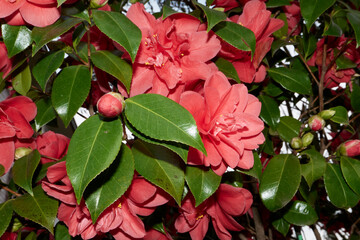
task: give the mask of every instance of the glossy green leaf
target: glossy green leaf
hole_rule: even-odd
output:
[[[58,202],[57,200],[46,195],[42,189],[41,184],[33,189],[34,196],[27,194],[17,198],[12,201],[12,205],[15,212],[21,216],[37,223],[48,229],[52,234],[55,221],[58,208]]]
[[[162,11],[162,15],[163,19],[165,19],[171,15],[178,13],[169,6],[165,4],[164,3]]]
[[[285,237],[289,231],[290,227],[290,223],[285,220],[286,219],[280,218],[272,222],[273,227]]]
[[[36,131],[39,131],[40,128],[51,121],[56,118],[56,114],[51,102],[52,101],[48,98],[42,98],[36,102],[37,110],[37,114],[35,118],[35,127]]]
[[[57,77],[54,82],[51,97],[53,106],[66,127],[67,127],[74,116],[83,103],[86,99],[90,90],[91,80],[91,76],[89,71],[87,67],[80,65],[74,65],[76,66],[65,67],[62,71]]]
[[[172,196],[179,205],[181,204],[181,200],[184,187],[185,177],[184,171],[183,171],[181,161],[177,155],[162,146],[154,145],[139,141],[136,141],[132,148],[135,161],[135,169],[146,179],[164,190]]]
[[[347,69],[352,68],[356,68],[357,66],[358,65],[349,59],[350,58],[345,57],[343,54],[336,59],[336,64],[337,70]]]
[[[297,157],[293,155],[287,154],[289,155],[277,155],[272,158],[269,162],[263,173],[259,189],[260,196],[265,206],[271,211],[276,211],[280,209],[286,205],[293,197],[297,191],[300,184],[301,178],[301,174],[300,163]]]
[[[280,15],[279,13],[277,17],[276,15],[276,19],[278,19],[282,21],[283,21],[284,25],[279,29],[272,34],[277,38],[282,39],[280,38],[285,38],[287,37],[288,29],[288,23],[287,18],[285,14],[286,13],[280,13]]]
[[[360,86],[354,83],[353,84],[353,91],[351,93],[351,105],[354,111],[359,112],[360,112]]]
[[[78,203],[79,203],[86,187],[96,176],[109,167],[116,157],[120,149],[122,141],[122,125],[120,120],[118,119],[111,121],[102,121],[98,115],[96,115],[89,118],[78,127],[74,133],[70,142],[66,162],[66,166],[68,175],[73,187]]]
[[[314,185],[309,189],[309,187],[305,180],[303,178],[300,184],[299,191],[304,200],[312,206],[315,206],[315,202],[317,201],[318,197],[317,187],[318,186]]]
[[[59,222],[55,227],[55,240],[70,240],[72,239],[69,233],[69,231],[65,224],[61,222]]]
[[[123,144],[120,152],[118,156],[108,169],[107,169],[94,179],[89,185],[84,194],[85,202],[88,208],[92,218],[94,224],[95,223],[100,214],[109,206],[122,196],[131,184],[133,177],[135,168],[134,167],[134,161],[131,150],[127,146]]]
[[[11,200],[9,200],[1,204],[0,205],[0,237],[2,236],[8,227],[12,218],[12,214],[13,212]]]
[[[56,22],[53,24],[46,27],[41,28],[39,27],[34,27],[32,33],[32,39],[34,40],[35,44],[33,44],[32,53],[33,57],[43,46],[59,36],[63,34],[76,25],[81,22],[82,22],[82,19],[74,18],[66,18],[65,20],[61,19],[60,19]]]
[[[235,187],[242,188],[243,186],[243,179],[242,175],[240,171],[228,171],[230,172],[225,172],[222,176],[221,182]]]
[[[258,97],[262,105],[261,106],[261,111],[260,116],[263,121],[271,127],[275,129],[280,121],[280,112],[279,107],[277,103],[274,99],[269,97],[265,95],[261,95]]]
[[[240,170],[238,169],[236,170],[244,174],[254,177],[259,180],[261,176],[262,172],[262,164],[260,159],[258,153],[255,152],[253,153],[254,157],[254,165],[251,169],[247,170]]]
[[[315,180],[316,181],[321,178],[325,172],[326,166],[326,161],[324,157],[319,152],[314,149],[310,149],[305,151],[301,152],[309,158],[309,162],[301,165],[301,171],[302,175],[305,179],[310,189]]]
[[[348,112],[346,108],[342,106],[338,106],[336,107],[330,108],[330,110],[334,110],[336,111],[335,115],[331,118],[329,119],[332,121],[336,123],[343,124],[347,125],[349,123]]]
[[[291,142],[291,139],[298,136],[300,131],[300,128],[302,124],[301,122],[289,116],[283,116],[285,117],[281,117],[280,120],[279,124],[277,126],[277,131],[282,139],[288,142]]]
[[[26,237],[24,240],[36,240],[37,238],[37,234],[34,232],[30,232]]]
[[[40,153],[36,150],[34,150],[34,151],[27,155],[15,161],[12,171],[14,182],[19,186],[26,190],[29,194],[33,196],[32,183],[32,179],[36,169],[39,163],[41,158]]]
[[[184,162],[187,163],[187,159],[189,148],[188,146],[180,143],[167,141],[162,141],[151,138],[145,135],[140,132],[130,124],[126,118],[125,117],[125,122],[127,127],[131,132],[133,134],[137,137],[144,141],[149,143],[163,146],[171,150],[181,157]]]
[[[240,79],[239,78],[238,74],[235,68],[232,63],[227,60],[223,58],[218,58],[215,62],[216,66],[218,67],[219,71],[223,72],[227,77],[234,80],[239,83],[241,83]]]
[[[349,21],[354,31],[357,44],[357,48],[358,47],[360,46],[360,11],[354,10],[352,10],[348,9],[347,18]]]
[[[355,193],[351,189],[347,184],[341,172],[339,165],[328,163],[327,166],[324,177],[325,188],[331,203],[338,208],[342,208],[346,209],[354,206],[360,201],[360,196]]]
[[[215,10],[201,4],[195,1],[194,2],[195,4],[202,9],[206,16],[207,22],[207,31],[210,31],[214,26],[222,21],[226,20],[227,17],[225,13],[220,11]]]
[[[142,37],[140,29],[133,23],[124,15],[117,12],[101,11],[93,10],[93,19],[97,27],[105,34],[110,38],[125,48],[129,54],[133,62],[134,62]]]
[[[143,94],[126,99],[125,114],[129,122],[140,132],[147,136],[160,140],[177,142],[191,146],[205,153],[206,152],[200,136],[198,132],[196,123],[191,114],[183,107],[170,99],[158,94]]]
[[[342,173],[347,183],[353,191],[359,195],[360,195],[360,161],[349,157],[346,157],[342,156],[340,162]]]
[[[287,5],[291,5],[290,2],[292,0],[270,0],[266,2],[266,7],[268,8],[272,8],[279,7]]]
[[[221,181],[221,176],[219,176],[215,173],[209,168],[188,165],[186,168],[185,179],[190,189],[192,194],[195,198],[196,206],[198,206],[215,192],[219,186]]]
[[[25,26],[14,26],[6,24],[2,24],[1,26],[2,34],[3,39],[7,49],[8,55],[9,58],[21,52],[27,48],[28,47],[29,47],[32,41],[31,36],[31,31]]]
[[[39,84],[43,91],[45,92],[46,84],[51,75],[60,67],[63,62],[65,54],[63,51],[56,51],[58,52],[53,52],[48,55],[42,59],[33,67],[32,72],[35,79]]]
[[[281,87],[276,85],[277,84],[271,83],[270,83],[264,88],[264,92],[268,95],[274,97],[276,97],[283,93],[283,91]]]
[[[61,6],[65,1],[66,3],[66,0],[57,0],[58,5],[57,6],[57,7]]]
[[[25,96],[30,89],[31,87],[32,77],[31,79],[31,74],[29,66],[27,66],[22,72],[17,75],[16,76],[12,81],[12,85],[16,92],[17,92],[20,94]]]
[[[307,73],[297,69],[291,69],[283,67],[278,67],[280,68],[274,68],[268,69],[268,73],[271,78],[275,81],[279,83],[281,86],[290,91],[299,93],[301,94],[312,95],[312,88],[310,79]]]
[[[330,20],[329,24],[328,22],[324,30],[323,36],[333,36],[340,37],[343,33],[343,32],[340,26],[336,24],[333,20],[334,19],[330,19]]]
[[[294,201],[284,215],[283,218],[290,223],[299,226],[313,225],[318,219],[317,213],[316,212],[308,203],[301,201]]]
[[[35,183],[40,181],[41,180],[46,176],[48,167],[49,167],[65,159],[63,157],[63,159],[59,161],[49,162],[44,164],[40,164],[34,175],[35,180],[32,182],[36,182]]]
[[[315,50],[317,47],[317,40],[314,34],[309,33],[311,34],[305,32],[304,35],[303,45],[304,49],[304,55],[305,59],[309,59],[307,58],[312,55],[312,54]]]
[[[96,51],[91,54],[91,59],[95,66],[104,71],[110,74],[122,82],[126,88],[129,93],[132,76],[132,69],[130,65],[125,61],[119,57],[108,51]]]
[[[216,25],[213,30],[216,34],[217,35],[226,42],[238,49],[246,51],[251,51],[253,56],[254,52],[255,54],[256,39],[254,34],[251,30],[233,22],[225,21]]]
[[[311,27],[318,17],[323,13],[335,3],[335,0],[314,0],[316,1],[310,0],[303,0],[300,2],[301,14],[305,21],[305,24],[309,32]]]

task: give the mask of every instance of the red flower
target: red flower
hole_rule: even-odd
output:
[[[8,57],[7,51],[6,47],[4,43],[0,42],[0,72],[3,73],[2,77],[4,78],[11,70],[12,64],[11,60]]]
[[[263,143],[265,139],[261,131],[264,129],[264,123],[258,118],[261,108],[261,104],[257,98],[252,95],[248,94],[247,88],[241,84],[236,84],[231,86],[224,74],[220,72],[216,72],[209,80],[205,82],[204,90],[202,95],[196,92],[190,91],[185,92],[181,95],[180,104],[184,106],[193,116],[196,120],[197,126],[203,141],[208,155],[206,156],[194,148],[190,148],[188,162],[190,164],[210,166],[218,175],[222,175],[228,166],[232,168],[239,167],[245,169],[250,169],[253,165],[253,157],[252,150],[257,148],[259,144]]]
[[[246,3],[244,7],[243,12],[240,16],[236,15],[230,18],[231,21],[250,29],[254,32],[256,39],[256,48],[252,61],[251,58],[251,53],[242,51],[235,48],[226,42],[222,42],[222,48],[220,52],[220,55],[232,62],[238,74],[241,81],[246,83],[259,82],[264,81],[266,74],[266,70],[265,65],[261,63],[267,52],[270,50],[273,39],[270,35],[274,32],[281,28],[284,24],[282,20],[271,18],[271,12],[267,10],[265,3],[258,0],[253,0]]]
[[[301,31],[301,26],[299,23],[301,19],[301,10],[299,4],[299,2],[294,1],[290,3],[292,4],[283,6],[283,9],[285,13],[287,19],[288,27],[288,34],[292,33],[291,36],[299,35]]]
[[[131,185],[125,194],[110,206],[100,215],[95,224],[92,223],[91,217],[83,199],[79,205],[77,204],[74,192],[66,171],[65,162],[60,162],[48,168],[47,176],[48,182],[43,180],[42,185],[45,192],[49,195],[60,200],[61,202],[58,212],[58,219],[67,225],[71,236],[81,235],[82,239],[90,239],[96,236],[109,232],[118,240],[123,239],[143,238],[146,233],[145,228],[143,223],[137,215],[148,216],[154,211],[156,207],[165,204],[169,199],[166,193],[148,182],[143,178],[139,176],[135,176]]]
[[[37,111],[36,105],[32,101],[29,97],[20,96],[18,97],[10,98],[1,102],[0,103],[0,163],[5,169],[5,173],[8,172],[14,160],[15,148],[15,143],[16,139],[23,140],[31,138],[33,134],[33,130],[28,122],[35,118]]]
[[[228,239],[232,239],[232,237],[228,230],[235,231],[239,231],[243,229],[243,227],[233,219],[233,216],[239,216],[245,214],[249,209],[252,204],[253,200],[251,193],[247,190],[243,188],[234,187],[227,184],[221,184],[216,193],[204,202],[195,208],[195,201],[192,195],[187,195],[183,202],[179,211],[180,215],[175,222],[175,227],[179,233],[189,232],[192,239],[203,239],[205,236],[208,229],[208,225],[211,220],[217,235],[221,240]]]
[[[245,5],[246,3],[250,1],[251,0],[214,0],[212,4],[213,5],[216,7],[220,7],[224,8],[224,11],[227,11],[232,9],[233,8]],[[264,2],[267,0],[260,0]]]
[[[351,140],[347,141],[344,143],[340,145],[339,150],[341,155],[346,156],[352,157],[360,155],[360,140],[358,139],[354,140]]]
[[[40,135],[36,138],[37,148],[40,154],[43,155],[60,160],[62,158],[67,154],[67,150],[70,140],[70,139],[63,135],[55,133],[51,131],[49,131],[45,133],[41,135]],[[49,162],[53,162],[54,160],[47,158],[42,157],[44,158],[41,158],[41,163],[44,164]]]
[[[207,62],[217,55],[220,48],[220,42],[214,34],[206,32],[199,20],[189,15],[183,14],[175,14],[165,19],[157,19],[149,13],[145,12],[143,4],[137,3],[131,6],[127,14],[128,18],[139,27],[142,33],[142,38],[137,57],[133,66],[134,70],[130,95],[132,96],[144,93],[155,93],[167,96],[176,101],[184,88],[184,84],[188,82],[200,79],[207,79],[210,75],[211,69]]]
[[[53,24],[60,16],[60,11],[57,7],[57,0],[0,0],[0,6],[1,4],[0,13],[0,18],[5,18],[6,24],[15,25],[24,25],[27,23],[34,26],[40,27],[44,27]]]

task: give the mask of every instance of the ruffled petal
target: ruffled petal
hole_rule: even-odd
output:
[[[5,100],[0,103],[0,107],[1,107],[6,110],[7,108],[12,107],[17,109],[25,118],[28,122],[32,121],[35,117],[37,114],[37,109],[36,105],[30,98],[23,96],[16,96],[18,97],[9,98]]]
[[[39,27],[44,27],[52,24],[57,20],[59,19],[60,15],[60,11],[57,7],[57,4],[49,5],[39,5],[28,2],[25,2],[24,4],[19,10],[22,16],[26,22],[34,26]]]
[[[27,0],[22,0],[14,1],[12,4],[10,1],[6,0],[0,0],[0,7],[1,5],[0,12],[0,18],[3,18],[8,16],[12,14],[22,6],[26,1]]]
[[[7,173],[12,165],[12,164],[14,160],[15,150],[14,143],[13,139],[0,139],[0,164],[4,167],[5,171],[4,173]]]

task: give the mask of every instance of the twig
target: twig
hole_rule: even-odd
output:
[[[360,221],[360,218],[359,218],[351,225],[350,236],[354,233],[356,227],[357,228],[356,224],[357,225]]]
[[[311,76],[316,83],[318,86],[319,84],[319,82],[311,70],[309,66],[302,55],[301,55],[299,51],[297,51],[299,55],[300,58],[304,64]]]
[[[42,158],[47,158],[55,161],[59,161],[60,159],[53,158],[45,155],[41,155]]]
[[[5,186],[2,186],[1,184],[1,188],[18,197],[21,197],[22,195],[12,190]]]

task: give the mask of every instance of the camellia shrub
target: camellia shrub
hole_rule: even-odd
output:
[[[360,1],[320,0],[316,1],[264,0],[153,1],[95,0],[0,0],[0,177],[0,239],[194,239],[270,239],[360,239],[360,74]]]

